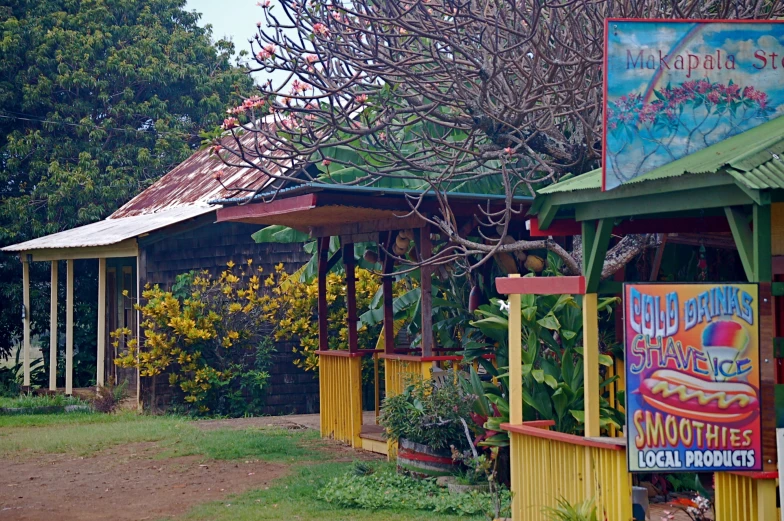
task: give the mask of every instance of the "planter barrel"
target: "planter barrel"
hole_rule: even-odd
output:
[[[397,457],[397,466],[399,470],[402,470],[419,477],[436,477],[454,474],[457,468],[458,464],[452,460],[451,452],[444,450],[435,450],[425,445],[415,443],[405,439],[400,439]]]

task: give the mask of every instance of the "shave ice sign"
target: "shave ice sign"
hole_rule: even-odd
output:
[[[759,470],[762,466],[761,451],[758,312],[757,307],[758,287],[750,284],[626,284],[625,289],[625,343],[627,387],[626,404],[629,470],[633,472],[675,471]]]
[[[603,175],[603,189],[608,190],[638,178],[659,167],[750,129],[780,115],[784,109],[784,24],[771,21],[714,21],[618,20],[608,19],[605,30]]]

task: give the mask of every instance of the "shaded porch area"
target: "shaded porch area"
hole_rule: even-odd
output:
[[[331,437],[355,447],[388,454],[395,449],[384,439],[376,421],[381,398],[400,392],[409,378],[430,378],[451,364],[462,360],[457,348],[446,348],[437,344],[433,330],[433,277],[436,267],[422,263],[436,259],[450,239],[440,236],[428,219],[439,210],[436,198],[425,196],[419,208],[421,215],[412,214],[407,198],[422,195],[417,191],[335,185],[313,184],[282,191],[273,198],[268,194],[262,194],[253,199],[234,199],[214,201],[225,206],[218,210],[218,222],[237,222],[286,226],[306,233],[317,241],[320,412],[320,430],[323,437]],[[357,243],[376,244],[378,255],[372,261],[381,274],[383,319],[382,333],[376,345],[360,345],[357,332],[359,325],[356,294],[356,276],[359,259],[355,251]],[[393,282],[404,274],[398,272],[403,260],[419,265],[416,279],[421,293],[418,312],[421,333],[415,342],[400,335],[401,324],[396,324]],[[340,261],[346,272],[347,349],[330,349],[330,328],[338,325],[328,322],[327,275]],[[449,194],[458,224],[467,234],[477,226],[476,214],[478,204],[490,211],[503,209],[504,197],[478,194]],[[373,366],[374,403],[362,403],[362,364]],[[519,197],[514,202],[524,209],[530,204],[531,198]],[[521,221],[515,225],[514,234],[527,234]],[[330,249],[336,240],[340,247]]]

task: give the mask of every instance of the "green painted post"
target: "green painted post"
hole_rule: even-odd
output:
[[[771,207],[768,205],[762,206],[754,204],[753,209],[753,242],[755,282],[772,282],[772,261],[771,238]]]
[[[749,281],[755,281],[756,279],[754,248],[755,243],[755,239],[749,226],[747,216],[739,209],[735,207],[725,207],[725,213],[729,223],[734,241],[736,246],[745,272]]]
[[[583,250],[583,265],[582,269],[586,282],[586,293],[597,293],[601,279],[601,274],[611,235],[613,224],[613,219],[603,219],[596,221],[583,221],[582,226]]]

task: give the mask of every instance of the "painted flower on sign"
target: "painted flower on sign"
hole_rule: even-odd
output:
[[[751,85],[742,87],[731,80],[725,84],[702,79],[687,81],[675,86],[669,85],[662,89],[653,91],[647,97],[642,93],[630,93],[607,103],[607,125],[608,137],[607,160],[612,164],[617,162],[620,154],[628,155],[631,147],[640,150],[633,169],[617,167],[613,169],[630,179],[649,169],[648,161],[665,154],[673,158],[683,156],[739,133],[754,120],[766,121],[776,112],[768,103],[768,94]]]

